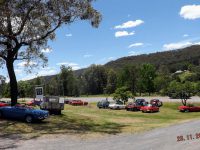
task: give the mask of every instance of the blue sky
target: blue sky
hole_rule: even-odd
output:
[[[49,41],[50,49],[44,50],[49,59],[48,66],[44,68],[40,68],[34,69],[32,73],[26,74],[24,70],[24,62],[15,61],[15,68],[18,80],[23,80],[32,78],[38,75],[50,75],[58,73],[60,65],[63,64],[71,66],[74,70],[87,67],[93,64],[104,64],[109,61],[126,56],[137,55],[145,53],[151,53],[159,51],[171,50],[196,44],[200,44],[200,3],[196,0],[119,0],[97,0],[93,5],[97,10],[101,12],[103,19],[100,25],[97,29],[91,27],[88,21],[77,21],[68,26],[64,26],[56,32],[57,36],[55,41]],[[6,75],[6,71],[4,68],[0,73]]]

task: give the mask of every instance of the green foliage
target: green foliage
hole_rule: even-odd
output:
[[[120,73],[119,71],[118,80],[118,87],[121,87],[126,86],[128,89],[129,90],[133,93],[136,93],[136,81],[138,74],[138,68],[134,67],[136,66],[130,65],[128,65],[121,69]]]
[[[160,52],[135,56],[131,56],[118,59],[118,60],[110,62],[104,65],[109,68],[114,68],[117,70],[119,70],[127,65],[127,64],[134,65],[138,66],[145,63],[149,63],[154,65],[157,69],[159,69],[163,67],[170,73],[173,73],[177,71],[178,70],[187,70],[189,66],[188,64],[191,64],[197,66],[199,65],[200,51],[200,46],[193,46],[178,50]]]
[[[117,83],[117,76],[116,72],[112,69],[111,68],[108,72],[107,79],[107,84],[104,92],[107,94],[111,94],[114,93],[115,89],[116,91]]]
[[[156,78],[155,76],[154,82],[155,92],[157,92],[161,94],[167,94],[165,92],[167,91],[167,87],[168,87],[170,81],[170,77],[166,75],[162,74],[158,75]]]
[[[156,71],[154,66],[150,64],[144,64],[140,67],[139,74],[138,83],[139,87],[139,91],[144,91],[149,93],[150,96],[150,93],[154,91],[154,80],[156,76]]]
[[[105,68],[106,67],[104,67],[100,65],[93,65],[87,69],[84,73],[83,75],[83,79],[85,84],[86,93],[89,94],[100,94],[104,93],[107,83],[107,72]]]
[[[73,72],[71,67],[67,66],[69,67],[67,67],[63,65],[60,67],[61,71],[59,75],[59,79],[57,79],[58,83],[60,83],[61,88],[59,88],[63,90],[61,90],[63,93],[62,92],[63,96],[72,96],[77,95],[75,96],[79,95],[79,92],[77,88],[77,81],[74,75],[74,72]]]
[[[34,93],[35,88],[34,84],[33,84],[31,84],[25,81],[20,81],[18,82],[19,92],[19,97],[23,98],[26,97],[35,97],[35,91]],[[36,80],[40,80],[38,77]],[[36,85],[41,85],[39,84],[35,84]]]
[[[133,94],[132,94],[130,90],[129,92],[127,87],[120,87],[122,88],[117,88],[114,94],[113,95],[113,100],[117,101],[116,102],[120,101],[124,103],[125,104],[128,100],[130,98],[134,98]]]

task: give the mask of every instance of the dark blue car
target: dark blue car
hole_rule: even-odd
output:
[[[32,123],[31,122],[39,120],[39,121],[42,120],[46,119],[49,115],[48,111],[41,110],[35,109],[29,107],[21,106],[9,106],[5,107],[1,107],[0,110],[0,118],[4,117],[7,118],[15,119],[20,120],[24,120],[28,123]]]

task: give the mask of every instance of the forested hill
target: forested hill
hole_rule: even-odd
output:
[[[131,65],[139,65],[145,63],[149,63],[153,64],[157,67],[161,66],[162,65],[167,66],[170,70],[171,72],[176,71],[177,68],[182,69],[184,69],[184,66],[189,63],[196,65],[199,65],[200,63],[200,47],[199,45],[195,45],[195,46],[188,47],[183,49],[168,51],[154,53],[150,54],[146,54],[135,56],[124,57],[107,63],[106,65],[105,63],[105,67],[118,69],[122,68],[128,64]]]

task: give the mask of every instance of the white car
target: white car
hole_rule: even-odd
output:
[[[125,109],[126,105],[114,103],[113,104],[109,104],[108,108],[109,107],[111,109]]]

